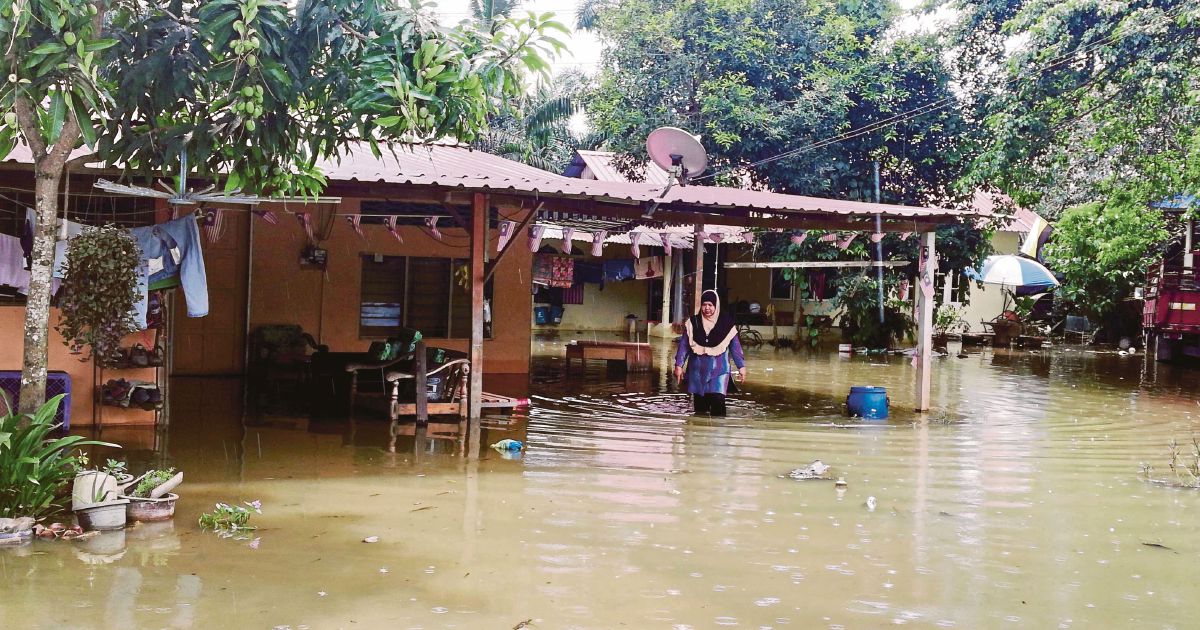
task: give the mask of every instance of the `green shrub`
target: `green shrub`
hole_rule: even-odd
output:
[[[59,395],[48,401],[33,414],[20,415],[8,409],[2,410],[6,415],[0,416],[0,517],[14,518],[24,516],[39,518],[64,510],[63,498],[70,498],[64,491],[76,474],[78,456],[70,453],[72,448],[89,445],[118,446],[113,444],[85,439],[81,436],[50,437],[50,433],[59,426],[53,421],[63,396]]]
[[[176,472],[174,468],[162,470],[151,470],[144,475],[135,487],[130,496],[148,498],[154,489],[172,478]]]

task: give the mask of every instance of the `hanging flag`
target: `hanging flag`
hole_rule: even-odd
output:
[[[909,297],[909,280],[906,278],[900,281],[898,288],[898,299],[901,301],[907,301]]]
[[[793,233],[790,239],[792,244],[796,246],[802,245],[805,241],[808,235],[808,231],[805,230],[798,233]]]
[[[397,227],[398,217],[393,215],[385,218],[385,225],[388,232],[400,243],[404,242],[402,237],[398,231]]]
[[[838,234],[835,232],[831,232],[821,236],[818,240],[821,242],[834,242],[838,240]]]
[[[869,236],[872,243],[879,243],[885,235],[882,233],[873,233]]]
[[[756,239],[755,233],[750,231],[746,231],[741,234],[744,244],[754,244]]]
[[[900,239],[903,240],[908,240],[913,233],[914,232],[902,232],[900,235]]]
[[[528,244],[531,252],[537,252],[540,248],[542,237],[544,233],[545,227],[541,225],[534,225],[529,229]]]
[[[722,243],[724,236],[722,233],[714,233],[709,235],[710,240],[715,243]]]
[[[427,226],[431,231],[433,237],[438,240],[442,240],[442,236],[437,225],[440,217],[436,216],[429,217],[426,217],[425,222]]]
[[[563,228],[562,235],[562,244],[561,249],[564,254],[570,254],[571,252],[572,242],[575,230],[574,228]]]
[[[217,242],[223,236],[224,230],[223,211],[220,209],[205,209],[203,222],[206,241],[211,244]]]
[[[268,210],[255,210],[251,212],[256,216],[257,216],[265,222],[271,225],[278,225],[278,217],[275,212]]]
[[[499,223],[499,236],[497,246],[497,251],[501,251],[504,250],[513,233],[517,224],[515,222],[504,220]]]
[[[607,232],[603,230],[593,232],[593,237],[591,255],[594,257],[600,257],[603,253],[603,243],[607,235]]]
[[[639,244],[641,236],[641,232],[631,231],[629,234],[632,255],[636,259],[640,258],[640,251]]]
[[[361,215],[357,214],[345,215],[348,222],[359,236],[365,238],[365,235],[361,226]]]
[[[694,241],[702,244],[702,242],[708,239],[708,235],[705,231],[694,232]]]
[[[660,233],[660,240],[663,246],[664,250],[666,256],[671,256],[672,252],[671,235],[668,233]]]
[[[837,247],[842,250],[844,250],[854,241],[858,234],[857,232],[852,232],[842,240],[837,241]]]
[[[936,261],[930,259],[928,248],[923,247],[919,247],[918,283],[925,300],[933,299],[934,287],[933,277],[936,270]]]
[[[299,222],[303,228],[310,242],[314,241],[314,236],[310,213],[297,213],[296,216]]]

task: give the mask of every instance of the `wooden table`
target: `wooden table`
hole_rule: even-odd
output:
[[[609,361],[624,362],[627,371],[636,372],[649,371],[652,365],[650,344],[644,343],[608,341],[574,341],[566,345],[566,369],[570,371],[572,360],[578,359],[582,366],[587,359],[601,359]]]

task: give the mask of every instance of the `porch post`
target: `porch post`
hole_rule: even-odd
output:
[[[1194,219],[1188,218],[1185,223],[1184,248],[1184,266],[1186,270],[1192,269],[1194,264],[1193,243],[1195,224]]]
[[[470,443],[467,451],[473,457],[478,457],[480,432],[479,421],[481,416],[482,400],[485,260],[487,242],[488,196],[483,193],[475,193],[473,197],[470,242],[471,249],[470,262],[472,317],[469,357],[470,365],[468,395],[468,428]]]
[[[663,273],[663,284],[660,326],[664,331],[669,330],[672,322],[671,317],[671,302],[673,293],[672,286],[672,281],[674,280],[673,257],[669,252],[664,256]]]
[[[692,309],[692,313],[685,313],[685,318],[699,310],[703,288],[704,253],[704,241],[703,234],[704,224],[696,224],[694,227],[694,287]]]
[[[922,412],[930,409],[931,379],[931,357],[934,291],[934,277],[937,261],[935,245],[935,232],[922,233],[919,251],[919,275],[916,288],[918,303],[917,317],[918,327],[918,341],[916,361],[917,375],[917,398],[916,411]]]

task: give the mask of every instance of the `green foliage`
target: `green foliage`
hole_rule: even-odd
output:
[[[260,501],[256,500],[251,502],[243,502],[245,505],[233,505],[222,503],[216,503],[213,511],[201,514],[198,521],[201,528],[214,530],[222,537],[231,537],[236,535],[240,532],[255,530],[256,526],[248,525],[252,513],[262,514]]]
[[[1065,208],[1097,199],[1115,182],[1139,182],[1151,198],[1200,189],[1200,94],[1195,90],[1200,76],[1200,5],[1192,0],[1135,0],[1120,3],[981,0],[948,0],[959,20],[953,41],[957,71],[972,99],[973,118],[983,122],[978,138],[982,151],[973,162],[967,182],[974,186],[987,181],[1009,193],[1022,205],[1035,206],[1042,215],[1054,219]]]
[[[64,489],[76,474],[77,456],[70,454],[73,448],[90,445],[118,446],[102,442],[87,440],[80,436],[50,437],[51,432],[59,426],[53,419],[64,396],[60,395],[48,401],[33,414],[23,416],[9,411],[0,416],[0,517],[14,518],[25,516],[41,518],[64,510]]]
[[[962,309],[951,304],[942,304],[937,308],[933,322],[934,327],[938,334],[946,334],[956,329],[966,331],[970,329],[970,324],[962,317],[963,313]]]
[[[570,163],[575,151],[584,141],[569,129],[570,118],[580,110],[580,94],[586,78],[578,73],[564,73],[555,77],[553,84],[543,84],[530,93],[514,100],[511,109],[492,118],[488,128],[475,143],[475,148],[552,172],[561,172]]]
[[[148,471],[141,479],[130,494],[130,496],[139,497],[149,497],[151,492],[156,488],[172,478],[176,473],[175,468],[169,468],[164,470],[156,469]]]
[[[884,1],[840,2],[833,0],[631,0],[586,5],[598,18],[598,33],[606,46],[597,86],[586,102],[591,124],[608,138],[608,148],[621,154],[617,164],[630,175],[646,160],[644,139],[656,126],[673,125],[701,135],[714,171],[739,167],[890,118],[898,113],[945,99],[946,106],[900,124],[804,151],[787,159],[754,166],[748,173],[754,181],[781,192],[863,200],[873,198],[873,160],[881,162],[882,201],[914,204],[945,203],[962,198],[952,190],[965,162],[959,141],[965,123],[953,105],[958,103],[937,40],[921,36],[898,36],[890,30],[897,16],[893,3]]]
[[[60,303],[61,319],[56,328],[73,352],[79,352],[85,345],[90,346],[92,355],[102,360],[119,356],[120,343],[123,337],[137,329],[131,313],[138,299],[136,284],[136,270],[140,262],[141,253],[136,241],[127,230],[110,225],[86,230],[69,242],[66,258],[66,267]]]
[[[862,274],[845,276],[838,279],[839,291],[833,302],[841,312],[841,329],[850,342],[857,346],[865,346],[872,349],[887,348],[907,337],[911,339],[914,322],[908,312],[908,303],[886,296],[894,294],[894,284],[888,287],[888,281],[896,282],[894,276],[885,276],[884,320],[880,323],[879,312],[878,280],[874,276]]]
[[[1168,237],[1161,213],[1147,207],[1145,199],[1119,190],[1105,200],[1069,208],[1056,223],[1054,237],[1044,250],[1048,265],[1065,276],[1056,296],[1097,321],[1113,311],[1121,301],[1131,295],[1134,286],[1142,280],[1148,266],[1162,257],[1162,248]]]

